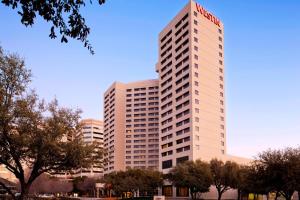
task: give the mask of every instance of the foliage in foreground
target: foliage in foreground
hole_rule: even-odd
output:
[[[205,162],[198,160],[194,162],[192,161],[188,161],[178,165],[172,169],[168,177],[171,182],[177,187],[185,187],[189,188],[189,189],[192,199],[197,199],[200,195],[201,193],[208,192],[210,187],[212,183],[212,178],[209,167],[209,164]]]
[[[39,99],[37,94],[28,88],[32,76],[30,71],[25,68],[24,60],[13,54],[5,54],[0,46],[0,164],[4,165],[18,180],[20,185],[21,195],[17,198],[21,200],[27,196],[34,181],[45,172],[52,173],[71,170],[81,167],[89,167],[94,160],[102,157],[93,153],[94,145],[84,145],[81,140],[74,137],[81,129],[79,121],[81,111],[60,107],[56,99],[49,103]],[[15,200],[16,198],[10,189],[0,182],[0,183]],[[27,177],[26,173],[26,168],[31,169]]]
[[[269,150],[261,153],[253,162],[248,165],[238,165],[237,163],[229,161],[225,162],[213,158],[209,163],[198,160],[194,162],[188,161],[180,164],[173,168],[163,179],[170,181],[175,187],[185,187],[189,189],[192,199],[197,199],[201,198],[201,194],[209,191],[211,184],[216,187],[218,194],[218,199],[222,199],[222,195],[229,189],[237,189],[238,193],[238,200],[251,193],[255,194],[256,199],[258,194],[265,195],[272,193],[276,194],[276,199],[281,196],[288,200],[291,200],[292,196],[295,192],[300,190],[300,148],[287,148],[283,150]],[[143,190],[145,185],[141,170],[131,170],[124,172],[113,172],[105,177],[104,181],[109,189],[114,191],[116,196],[120,196],[125,192],[130,192],[134,193],[138,190]],[[160,184],[153,185],[153,188],[157,187],[163,183],[159,181]],[[153,179],[153,183],[158,182],[158,180]]]
[[[150,170],[133,169],[129,169],[125,171],[123,171],[113,172],[104,176],[103,181],[106,185],[105,187],[106,187],[109,192],[113,192],[117,196],[122,196],[124,192],[131,192],[134,197],[137,193],[138,190],[141,194],[142,193],[147,196],[151,196],[156,193],[156,189],[161,186],[162,186],[163,182],[163,177],[161,172]]]
[[[85,18],[80,14],[80,9],[85,6],[85,0],[78,0],[74,1],[70,0],[62,1],[55,0],[45,1],[32,1],[10,0],[2,0],[1,3],[17,11],[17,12],[21,17],[21,23],[26,26],[32,26],[35,22],[37,16],[39,16],[46,21],[51,23],[50,33],[49,37],[53,39],[57,37],[57,31],[61,36],[61,43],[67,43],[69,38],[80,40],[89,51],[94,55],[94,51],[88,40],[88,36],[90,32],[90,28],[86,25]],[[98,0],[99,5],[105,4],[105,0]]]

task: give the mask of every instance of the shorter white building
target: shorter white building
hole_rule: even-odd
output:
[[[82,132],[78,133],[77,137],[80,137],[84,143],[89,144],[96,143],[97,145],[95,151],[98,151],[99,149],[103,149],[103,122],[98,120],[90,119],[85,119],[81,121],[82,125]],[[87,169],[80,169],[75,172],[74,177],[93,177],[97,178],[103,176],[103,172],[102,161],[99,157],[99,161],[95,162],[91,168]]]

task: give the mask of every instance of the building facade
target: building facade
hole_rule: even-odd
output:
[[[76,136],[79,137],[86,144],[96,144],[96,147],[95,152],[103,150],[104,132],[103,122],[98,120],[92,119],[85,119],[81,121],[82,127],[82,131]],[[76,170],[76,171],[73,176],[76,177],[102,177],[103,175],[103,160],[99,158],[99,161],[96,161],[91,168],[86,169],[82,169]]]
[[[163,30],[159,35],[159,58],[156,67],[159,77],[160,121],[160,142],[160,156],[159,169],[166,172],[177,164],[187,160],[198,160],[196,159],[209,160],[215,157],[221,157],[226,154],[225,96],[224,73],[224,47],[223,24],[214,16],[194,1],[190,1]]]
[[[158,169],[159,148],[158,139],[158,125],[159,100],[158,97],[158,80],[145,80],[147,81],[142,81],[124,84],[124,83],[115,82],[104,94],[104,145],[107,154],[105,158],[107,161],[104,168],[105,173],[122,170],[129,168],[137,168],[144,169],[148,168],[153,169]]]

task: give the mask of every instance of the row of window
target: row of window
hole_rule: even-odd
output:
[[[162,169],[166,169],[171,168],[173,167],[172,160],[165,160],[167,161],[162,161]],[[188,156],[184,156],[184,157],[177,158],[176,160],[176,164],[179,164],[189,160],[189,157]]]
[[[147,142],[147,140],[143,139],[139,140],[126,140],[126,143],[143,143]],[[148,139],[148,143],[149,142],[158,142],[158,139]]]
[[[124,158],[129,159],[133,158],[136,159],[144,159],[148,157],[149,158],[157,158],[160,156],[156,155],[147,155],[149,156],[143,155],[138,155],[136,156],[127,156]]]
[[[146,134],[136,134],[138,135],[133,135],[133,138],[145,138],[146,136]],[[156,137],[159,135],[157,134],[148,134],[148,137]],[[126,135],[126,138],[131,138],[132,135]],[[150,142],[150,139],[149,140]]]
[[[146,145],[136,145],[130,146],[132,145],[126,145],[127,150],[128,149],[133,148],[143,148],[141,149],[146,148]],[[159,145],[157,144],[148,144],[148,148],[158,148]]]
[[[141,101],[145,101],[148,99],[146,98],[137,98],[133,99],[126,99],[126,102],[130,102],[134,101],[135,102]],[[153,100],[158,100],[158,97],[149,97],[148,100],[152,101]]]

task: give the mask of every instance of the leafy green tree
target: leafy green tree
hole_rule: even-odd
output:
[[[238,182],[238,171],[239,167],[237,163],[229,161],[228,160],[225,164],[220,160],[214,159],[210,161],[210,166],[213,182],[213,186],[214,184],[216,188],[218,193],[218,200],[221,200],[221,198],[224,193],[225,192],[231,188],[237,188]]]
[[[152,170],[133,169],[129,169],[125,171],[123,171],[113,172],[109,174],[105,175],[103,180],[106,185],[107,186],[105,187],[114,192],[116,196],[122,196],[122,194],[126,192],[130,192],[135,196],[137,196],[138,191],[153,194],[156,189],[163,184],[163,178],[162,173]]]
[[[259,154],[258,158],[256,162],[263,172],[263,176],[262,179],[264,180],[266,188],[268,189],[268,192],[273,191],[280,195],[284,196],[287,200],[291,199],[295,191],[299,188],[299,184],[296,177],[299,177],[300,171],[300,148],[287,148],[283,150],[269,150]]]
[[[156,192],[157,188],[161,187],[163,184],[163,174],[161,172],[153,170],[143,170],[144,173],[143,178],[143,182],[145,190],[148,192],[148,195],[152,196],[157,193]]]
[[[15,10],[21,17],[21,23],[26,26],[32,26],[35,22],[37,16],[39,16],[43,19],[51,24],[50,33],[49,37],[53,39],[57,37],[57,31],[61,36],[61,43],[67,43],[69,38],[73,38],[81,41],[88,49],[93,55],[94,53],[91,45],[88,40],[88,36],[90,32],[90,28],[86,25],[85,18],[80,14],[80,9],[85,6],[85,1],[81,0],[66,0],[62,1],[60,0],[38,1],[7,0],[0,1],[6,6],[10,7]],[[105,0],[98,0],[99,5],[105,4]],[[93,2],[90,0],[91,4]]]
[[[237,185],[236,189],[238,190],[238,200],[241,200],[243,195],[249,193],[248,190],[249,190],[248,177],[249,172],[250,168],[249,166],[243,166],[243,165],[239,167],[237,174]]]
[[[269,188],[267,188],[266,182],[267,182],[265,177],[264,170],[260,167],[262,166],[257,165],[254,161],[251,165],[247,166],[240,166],[240,168],[238,171],[238,182],[237,186],[238,192],[238,197],[241,198],[241,195],[245,195],[251,193],[255,194],[254,198],[257,199],[259,194],[260,195],[264,195],[268,194],[269,190]]]
[[[124,172],[124,176],[121,183],[122,183],[123,187],[124,187],[124,191],[122,192],[130,192],[134,195],[132,196],[136,196],[136,195],[139,189],[143,189],[145,188],[143,183],[144,174],[142,170],[140,169],[129,169]]]
[[[19,181],[21,190],[21,194],[17,199],[23,200],[28,194],[31,186],[36,179],[43,173],[52,173],[65,171],[75,169],[79,167],[87,167],[98,157],[93,154],[94,145],[84,145],[79,139],[67,140],[80,131],[79,118],[80,120],[80,111],[59,107],[56,99],[50,103],[40,100],[36,94],[28,89],[28,85],[31,80],[31,72],[25,68],[24,60],[20,59],[17,55],[6,55],[0,47],[0,164],[4,165]],[[30,173],[27,177],[25,171],[29,167]],[[16,199],[12,192],[8,190],[14,199]],[[0,185],[5,185],[0,182]]]
[[[194,162],[192,161],[188,161],[178,165],[171,170],[169,175],[168,178],[176,187],[185,187],[189,188],[189,189],[192,199],[195,199],[203,193],[208,192],[212,182],[212,179],[209,167],[209,164],[200,160],[198,160]]]
[[[114,192],[115,196],[121,196],[124,190],[123,186],[122,188],[121,180],[122,180],[124,176],[124,172],[120,171],[116,172],[117,171],[104,175],[104,177],[102,181],[105,183],[105,187],[110,195],[111,196]]]
[[[73,182],[73,192],[78,193],[81,195],[90,195],[90,196],[94,195],[96,183],[97,179],[92,177],[88,177],[82,176],[84,177],[78,177],[74,178],[72,182]]]

